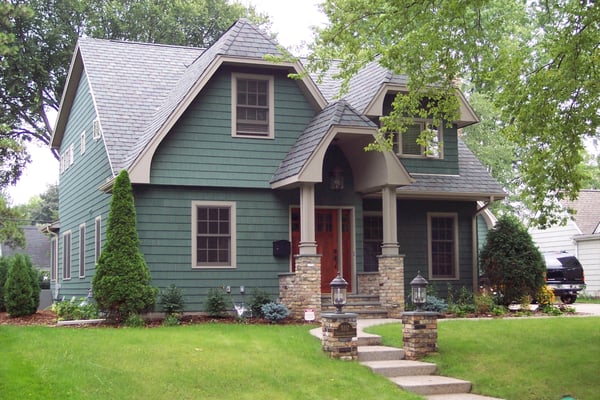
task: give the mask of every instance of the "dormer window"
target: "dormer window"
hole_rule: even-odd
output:
[[[239,74],[233,73],[232,78],[232,136],[239,137],[270,138],[274,138],[274,81],[273,76],[249,74]]]
[[[398,156],[405,157],[416,157],[439,158],[443,158],[443,133],[442,128],[433,126],[431,122],[423,121],[415,121],[415,124],[408,126],[407,130],[400,134],[395,132],[394,143],[394,149]],[[427,138],[427,145],[420,144],[417,139],[423,135]]]

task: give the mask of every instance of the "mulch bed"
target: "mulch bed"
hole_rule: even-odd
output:
[[[48,325],[55,326],[57,318],[56,313],[49,310],[45,310],[43,311],[39,311],[33,315],[22,317],[11,317],[5,312],[0,312],[0,325],[30,326],[35,325]]]

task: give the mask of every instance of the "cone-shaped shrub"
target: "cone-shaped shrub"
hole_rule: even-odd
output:
[[[544,284],[545,265],[541,254],[531,237],[523,225],[513,217],[505,216],[499,219],[493,230],[489,232],[486,243],[480,255],[481,268],[492,286],[498,288],[503,296],[502,302],[507,305],[514,301],[520,303],[525,296],[530,296],[533,300]]]
[[[31,264],[29,257],[21,254],[15,254],[10,263],[5,284],[4,293],[5,307],[10,316],[15,317],[27,316],[36,313],[39,302],[39,284],[36,273]]]
[[[4,289],[10,264],[10,258],[3,255],[0,259],[0,312],[5,312],[6,310],[4,296],[5,291]]]
[[[131,185],[127,172],[122,170],[114,182],[107,226],[107,233],[106,242],[100,256],[92,282],[94,297],[100,310],[106,313],[108,318],[117,322],[124,321],[128,316],[149,311],[154,307],[157,289],[152,287],[150,272],[142,254],[139,249],[139,239],[136,226],[136,215]]]

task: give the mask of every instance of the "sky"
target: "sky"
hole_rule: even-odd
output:
[[[295,1],[287,0],[239,0],[243,5],[253,4],[258,11],[268,14],[272,23],[272,32],[277,34],[277,39],[280,44],[291,50],[293,54],[302,55],[302,47],[303,43],[312,41],[312,32],[311,27],[322,25],[326,22],[326,18],[318,9],[319,0],[302,0],[301,4]],[[49,185],[58,183],[59,162],[54,158],[49,148],[41,145],[31,144],[28,147],[32,161],[28,166],[17,184],[8,188],[8,192],[12,205],[26,204],[31,197],[44,193]]]

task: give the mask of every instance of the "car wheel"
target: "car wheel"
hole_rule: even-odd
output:
[[[576,300],[577,296],[575,295],[564,295],[566,296],[561,296],[561,301],[566,304],[573,304]]]

